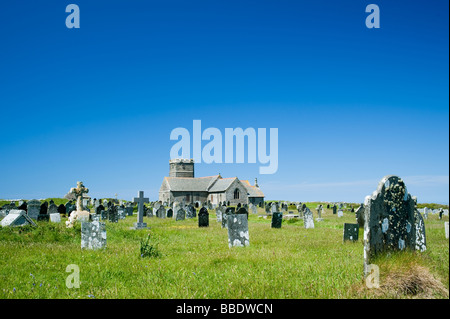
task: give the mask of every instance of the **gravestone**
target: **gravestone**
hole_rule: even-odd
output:
[[[323,207],[322,205],[319,205],[316,210],[317,210],[318,216],[319,217],[315,220],[319,222],[323,221],[322,215]]]
[[[70,216],[71,213],[76,210],[76,206],[70,201],[65,204],[66,211],[66,215],[69,216]]]
[[[105,210],[100,210],[100,215],[99,213],[101,220],[107,220],[108,218],[109,209]]]
[[[117,210],[118,214],[118,218],[120,219],[124,219],[126,218],[125,209],[123,206],[118,206]]]
[[[81,248],[91,249],[94,250],[104,248],[106,247],[106,224],[102,222],[96,221],[91,222],[81,222]]]
[[[118,210],[118,206],[112,205],[112,206],[108,208],[107,213],[108,211],[108,220],[109,222],[118,223],[119,219]]]
[[[29,217],[35,220],[37,220],[40,212],[40,205],[41,205],[40,201],[33,199],[28,202],[28,212],[27,212]]]
[[[33,219],[28,216],[25,211],[12,209],[9,212],[1,221],[0,224],[2,227],[8,227],[8,226],[12,227],[29,225],[34,226],[38,226],[34,223]]]
[[[227,207],[223,213],[222,216],[222,228],[227,228],[228,226],[227,221],[228,217],[234,215],[235,213],[235,208],[233,207]]]
[[[313,214],[309,208],[307,207],[306,207],[303,213],[304,226],[306,229],[313,228],[314,228],[314,221]]]
[[[231,214],[227,216],[228,239],[228,244],[230,248],[232,247],[245,246],[249,246],[249,237],[248,224],[247,217],[243,214]]]
[[[99,205],[95,210],[96,215],[97,214],[101,214],[102,211],[105,211],[105,207],[103,205]]]
[[[373,194],[366,197],[364,204],[365,208],[364,241],[364,274],[368,275],[370,261],[376,255],[384,251],[409,249],[423,251],[426,249],[425,229],[422,217],[416,208],[416,199],[411,196],[408,192],[405,184],[399,176],[389,175],[382,178]]]
[[[189,205],[185,207],[187,208],[186,209],[185,211],[186,215],[186,219],[188,219],[195,218],[196,216],[196,210],[194,206],[190,205]]]
[[[165,207],[161,205],[157,211],[156,216],[159,218],[166,218],[166,211]]]
[[[239,208],[235,213],[236,214],[245,214],[248,220],[248,211],[243,207]]]
[[[446,239],[449,239],[449,222],[445,222],[444,226],[445,230],[445,235]]]
[[[364,205],[362,202],[361,205],[356,209],[355,214],[356,220],[360,228],[363,228],[364,226],[364,209],[365,211]]]
[[[274,212],[276,213],[272,213],[271,228],[281,228],[282,224],[283,217],[283,213],[281,212]]]
[[[337,213],[337,216],[340,217],[338,218],[343,217],[343,210],[341,209],[339,209]]]
[[[222,222],[222,218],[223,210],[222,206],[219,205],[215,210],[216,214],[216,218],[217,222]]]
[[[333,205],[333,214],[337,214],[337,206],[335,205]]]
[[[272,203],[270,212],[273,213],[281,211],[279,210],[279,206],[278,203],[274,202],[276,203]]]
[[[19,210],[24,210],[26,213],[28,209],[27,207],[29,205],[24,201],[19,201],[19,206],[16,208]]]
[[[58,210],[58,206],[56,205],[52,202],[49,204],[48,211],[47,210],[48,214],[48,215],[55,214],[59,214]]]
[[[40,212],[37,219],[39,221],[49,221],[48,208],[49,204],[46,200],[45,202],[41,204],[40,208]]]
[[[143,229],[147,228],[147,224],[143,222],[144,208],[144,203],[148,203],[149,202],[149,198],[145,198],[144,196],[144,192],[143,191],[139,191],[138,193],[138,197],[132,199],[132,202],[138,204],[138,212],[137,221],[134,225],[133,229]]]
[[[59,205],[57,210],[59,214],[66,215],[66,209],[65,205],[61,204]]]
[[[60,213],[56,212],[58,213],[50,213],[49,216],[50,222],[59,223],[61,222],[61,217]]]
[[[359,224],[344,223],[343,238],[343,240],[344,242],[348,240],[351,241],[358,241],[359,231]]]
[[[183,208],[179,208],[175,215],[174,214],[176,222],[177,221],[184,220],[185,220],[186,214],[185,210]]]
[[[132,206],[128,206],[128,204],[125,208],[125,212],[127,216],[133,216],[133,208]]]
[[[202,207],[199,212],[198,217],[198,223],[199,227],[208,227],[209,225],[209,213],[207,208],[206,207]]]
[[[425,220],[428,219],[428,212],[429,214],[428,209],[427,207],[424,207],[423,212],[423,216]]]
[[[167,211],[167,218],[172,218],[173,216],[173,212],[172,208],[169,208]]]

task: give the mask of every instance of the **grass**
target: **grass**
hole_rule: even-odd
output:
[[[226,298],[249,299],[364,298],[448,298],[449,241],[445,239],[443,221],[438,220],[437,215],[429,215],[426,225],[428,250],[423,253],[408,252],[380,256],[376,261],[380,268],[380,289],[369,289],[365,287],[363,276],[363,245],[361,228],[359,241],[342,243],[343,222],[355,223],[354,213],[344,212],[344,217],[340,218],[332,214],[332,209],[326,209],[323,222],[315,223],[315,229],[304,229],[302,220],[283,221],[282,229],[271,229],[269,217],[265,219],[249,213],[250,246],[229,248],[227,233],[215,220],[216,214],[211,209],[209,228],[198,228],[198,218],[176,222],[172,219],[144,218],[150,229],[142,230],[130,230],[137,217],[129,217],[116,223],[106,221],[107,245],[105,249],[93,251],[80,249],[80,224],[71,229],[65,228],[64,221],[60,224],[38,222],[38,227],[0,228],[0,298],[142,298],[221,299]],[[78,265],[80,270],[80,288],[67,288],[65,282],[70,273],[66,272],[66,267],[71,264]],[[142,246],[158,254],[142,257]],[[318,203],[306,203],[312,210]]]

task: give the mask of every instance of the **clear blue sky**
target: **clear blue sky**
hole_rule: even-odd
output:
[[[182,126],[192,131],[192,120],[201,119],[203,128],[278,128],[279,168],[275,175],[258,175],[259,164],[200,164],[196,166],[196,176],[221,175],[254,181],[255,176],[268,199],[342,201],[363,202],[384,175],[393,174],[403,177],[411,194],[418,197],[419,202],[449,203],[449,2],[440,0],[426,1],[283,1],[132,1],[42,0],[38,1],[12,1],[3,4],[0,13],[0,170],[0,198],[30,198],[62,197],[81,179],[93,197],[118,197],[130,200],[140,189],[155,201],[163,178],[169,174],[170,130]],[[381,29],[367,29],[365,6],[371,3],[380,6]],[[80,29],[67,29],[65,8],[70,2],[80,6]]]

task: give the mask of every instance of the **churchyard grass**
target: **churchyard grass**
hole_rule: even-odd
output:
[[[439,220],[437,215],[430,214],[426,221],[427,249],[424,253],[408,252],[380,256],[376,261],[380,269],[380,285],[386,289],[368,289],[363,278],[363,229],[359,230],[359,241],[343,243],[343,223],[355,223],[355,214],[345,211],[343,217],[339,218],[326,208],[322,223],[315,221],[315,229],[304,229],[302,219],[284,220],[281,229],[270,228],[270,217],[265,219],[249,213],[250,246],[229,248],[227,232],[216,220],[215,210],[210,210],[209,227],[198,228],[198,218],[182,220],[143,217],[150,229],[130,230],[136,220],[136,215],[127,217],[117,223],[105,221],[107,233],[107,248],[98,250],[80,249],[80,226],[78,222],[73,229],[67,229],[64,224],[65,218],[58,224],[40,221],[37,228],[30,227],[0,228],[0,298],[150,298],[203,298],[210,299],[235,298],[239,299],[280,298],[286,299],[327,298],[407,298],[421,295],[397,289],[395,285],[383,285],[383,279],[387,283],[393,281],[392,274],[407,274],[416,268],[437,280],[440,285],[426,297],[448,298],[449,241],[445,237],[443,224],[449,217],[444,215],[444,221]],[[157,245],[159,257],[140,257],[140,242],[151,233],[151,243]],[[80,272],[80,288],[66,288],[66,278],[72,273],[66,272],[66,267],[72,264],[78,265]],[[317,203],[306,203],[317,219]],[[258,208],[259,214],[264,214],[264,209]]]

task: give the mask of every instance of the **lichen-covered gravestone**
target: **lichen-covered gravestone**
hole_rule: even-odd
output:
[[[195,218],[196,216],[196,210],[194,206],[190,205],[189,205],[185,207],[186,217],[188,219]]]
[[[421,215],[416,208],[416,201],[408,192],[405,184],[400,177],[392,175],[387,175],[381,180],[376,190],[372,195],[366,197],[365,201],[364,226],[364,273],[368,275],[368,266],[372,258],[376,255],[387,250],[401,250],[407,249],[423,251],[426,250],[426,240],[424,223]]]
[[[343,241],[358,241],[359,235],[359,224],[344,223],[343,237]]]
[[[209,225],[209,213],[207,208],[206,207],[202,207],[199,212],[198,217],[198,226],[201,227],[208,227]]]
[[[303,216],[304,222],[304,226],[306,229],[313,228],[314,228],[314,223],[313,214],[309,208],[307,206],[304,211],[304,218]]]
[[[175,219],[176,221],[185,220],[186,214],[185,210],[183,208],[179,208],[177,212],[176,213],[175,215],[174,213]]]
[[[229,247],[244,246],[249,246],[249,239],[248,222],[247,218],[245,214],[230,214],[227,218],[228,237],[228,241]]]
[[[233,207],[227,207],[225,211],[222,216],[222,228],[228,228],[227,219],[230,215],[234,215],[235,213],[235,208]]]
[[[81,248],[93,249],[93,250],[102,248],[106,247],[106,225],[102,222],[95,221],[93,222],[81,222]]]
[[[271,228],[281,228],[282,226],[283,215],[282,212],[276,212],[272,214]]]
[[[216,207],[215,212],[216,210],[216,218],[217,222],[222,222],[222,215],[224,210],[223,206],[219,205],[220,206]]]

